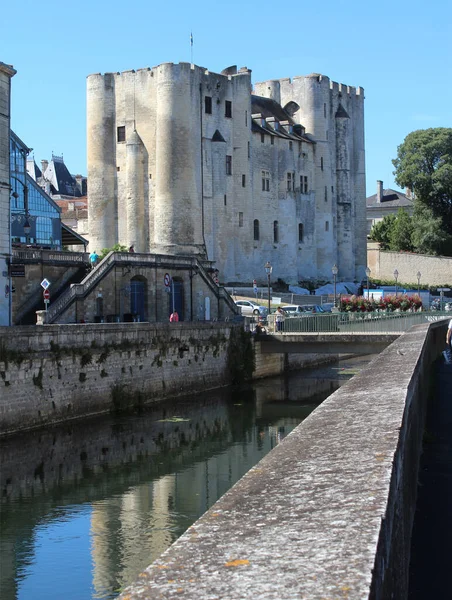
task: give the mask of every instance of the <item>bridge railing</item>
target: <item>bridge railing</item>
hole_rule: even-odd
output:
[[[279,330],[274,314],[268,315],[268,333],[298,333],[321,332],[372,332],[379,333],[407,331],[411,326],[427,322],[432,322],[446,318],[452,318],[452,312],[433,311],[431,312],[393,312],[389,313],[383,312],[360,313],[355,312],[317,314],[309,314],[299,317],[286,317]]]

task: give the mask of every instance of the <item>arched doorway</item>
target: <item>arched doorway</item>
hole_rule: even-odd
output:
[[[146,279],[141,276],[136,276],[131,279],[130,284],[130,311],[134,318],[137,318],[141,321],[145,321],[147,312],[147,292]]]
[[[168,317],[174,310],[178,312],[180,322],[184,320],[184,294],[183,281],[178,278],[173,278],[170,289],[169,300]]]

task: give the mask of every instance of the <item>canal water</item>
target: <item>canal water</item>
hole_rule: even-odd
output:
[[[367,364],[373,357],[356,357],[311,370],[305,370],[257,382],[239,389],[224,389],[159,404],[140,414],[84,420],[60,427],[9,438],[1,442],[0,599],[5,600],[81,600],[114,598],[130,583],[241,477],[286,436],[328,396]]]

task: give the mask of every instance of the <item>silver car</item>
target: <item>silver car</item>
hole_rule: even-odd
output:
[[[235,301],[236,306],[240,309],[242,316],[258,316],[260,320],[265,320],[269,310],[265,307],[257,304],[251,301],[245,300]]]

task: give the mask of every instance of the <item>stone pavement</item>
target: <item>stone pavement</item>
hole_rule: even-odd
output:
[[[418,497],[413,532],[409,595],[410,600],[442,599],[451,597],[450,581],[452,561],[452,364],[446,364],[442,357],[434,367],[432,386],[433,391],[428,410],[419,478]]]

